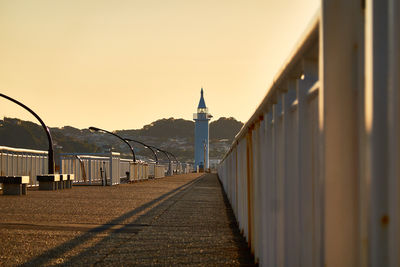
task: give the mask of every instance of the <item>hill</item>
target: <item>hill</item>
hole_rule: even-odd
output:
[[[146,125],[142,129],[121,130],[113,131],[117,134],[123,137],[138,140],[150,145],[156,146],[169,151],[176,155],[179,160],[184,161],[193,161],[194,149],[194,122],[189,120],[169,118],[170,119],[161,119]],[[129,156],[129,149],[123,142],[111,135],[99,133],[93,133],[86,129],[79,129],[69,126],[65,126],[61,128],[50,128],[54,141],[56,154],[62,153],[75,152],[83,153],[88,152],[104,152],[113,149]],[[46,137],[41,126],[32,122],[9,118],[4,118],[0,123],[0,145],[32,149],[47,150],[48,146]],[[217,159],[222,157],[229,147],[232,142],[235,135],[239,131],[243,124],[233,118],[226,118],[222,117],[217,120],[210,123],[210,157]],[[132,143],[136,153],[140,157],[153,157],[149,150],[138,144]]]

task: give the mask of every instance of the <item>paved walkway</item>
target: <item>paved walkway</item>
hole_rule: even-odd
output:
[[[246,243],[238,231],[232,212],[215,174],[200,175],[196,174],[188,174],[131,184],[110,187],[92,186],[76,186],[72,190],[54,191],[28,191],[28,195],[22,197],[0,195],[0,266],[27,265],[25,266],[50,265],[99,265],[103,266],[140,265],[144,266],[155,265],[161,266],[184,265],[214,266],[227,265],[253,265],[254,263]]]

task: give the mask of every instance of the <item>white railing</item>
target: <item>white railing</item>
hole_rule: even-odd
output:
[[[120,159],[120,165],[119,163],[120,168],[119,172],[120,174],[120,178],[128,178],[127,174],[130,175],[130,164],[134,161],[131,159]]]
[[[107,179],[109,184],[118,184],[120,181],[120,164],[119,153],[114,152],[110,154],[91,154],[71,153],[61,154],[61,164],[60,173],[70,173],[75,175],[75,183],[81,183],[83,182],[91,184],[94,182],[101,182]]]
[[[153,178],[160,178],[165,177],[165,172],[166,166],[164,165],[157,165],[153,167],[155,168],[154,169],[155,177]]]
[[[31,177],[28,186],[34,186],[38,185],[36,179],[36,175],[47,174],[48,172],[48,162],[47,151],[32,150],[0,146],[0,176],[17,176],[22,175]]]
[[[116,184],[120,183],[121,178],[123,179],[127,178],[131,181],[137,181],[146,180],[150,178],[163,178],[169,166],[163,165],[157,165],[154,163],[150,163],[139,161],[134,163],[129,159],[121,159],[119,153],[114,152],[111,154],[93,154],[71,153],[61,154],[61,164],[60,173],[71,173],[75,175],[75,183],[81,183],[83,182],[91,184],[94,182],[103,182],[106,177],[108,181],[112,180],[112,184]]]
[[[145,162],[131,162],[130,165],[130,181],[136,181],[147,180],[149,177],[149,164]]]
[[[264,266],[400,266],[400,63],[400,5],[398,1],[368,1],[365,8],[357,1],[341,1],[327,0],[322,2],[322,9],[287,62],[281,70],[258,108],[237,135],[230,149],[219,166],[218,173],[241,229],[249,243],[257,261]]]
[[[111,154],[102,154],[66,153],[61,155],[60,173],[65,173],[74,174],[74,183],[88,183],[88,184],[104,182],[106,178],[109,184],[119,184],[122,178],[127,178],[128,171],[130,181],[136,181],[145,180],[149,178],[160,178],[164,177],[168,169],[168,165],[157,165],[154,163],[138,162],[132,165],[132,160],[128,159],[121,159],[119,153],[114,152]],[[0,175],[8,176],[25,175],[30,176],[30,182],[27,186],[34,186],[38,185],[36,178],[37,175],[48,173],[48,162],[47,151],[32,150],[0,146]],[[190,164],[173,164],[172,167],[176,174],[187,173],[190,171]]]

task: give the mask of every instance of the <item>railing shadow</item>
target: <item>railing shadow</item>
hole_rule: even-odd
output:
[[[254,255],[251,254],[249,246],[245,238],[241,233],[235,216],[228,198],[224,190],[221,182],[218,177],[218,182],[220,186],[221,193],[223,196],[223,200],[226,207],[226,211],[228,218],[230,222],[229,226],[234,237],[235,242],[238,246],[239,256],[239,260],[240,266],[259,266],[255,262]]]
[[[102,233],[111,233],[109,235],[98,242],[93,246],[88,248],[82,252],[75,256],[68,258],[67,261],[62,263],[62,265],[72,265],[82,259],[89,251],[93,251],[95,249],[101,248],[102,244],[112,237],[112,233],[122,232],[128,228],[139,224],[143,217],[148,216],[158,207],[171,196],[175,194],[182,194],[202,177],[199,177],[175,189],[170,191],[151,201],[146,203],[141,206],[130,211],[98,227],[91,229],[87,232],[53,248],[48,250],[40,255],[32,258],[20,266],[37,266],[48,265],[52,260],[56,260],[62,257],[71,250],[95,238]],[[128,224],[118,229],[111,229],[116,225],[120,224],[127,220],[151,207],[157,204],[157,205]]]

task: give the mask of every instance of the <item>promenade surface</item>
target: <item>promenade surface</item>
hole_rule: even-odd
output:
[[[254,263],[246,243],[238,231],[232,211],[215,174],[188,174],[131,184],[125,184],[111,187],[91,186],[75,186],[72,190],[52,191],[29,190],[27,196],[8,196],[0,195],[0,266],[24,265],[28,266],[69,265],[74,266],[81,265],[120,266],[133,265],[146,266],[157,265],[161,266],[190,265],[206,266],[235,265],[253,265]]]

